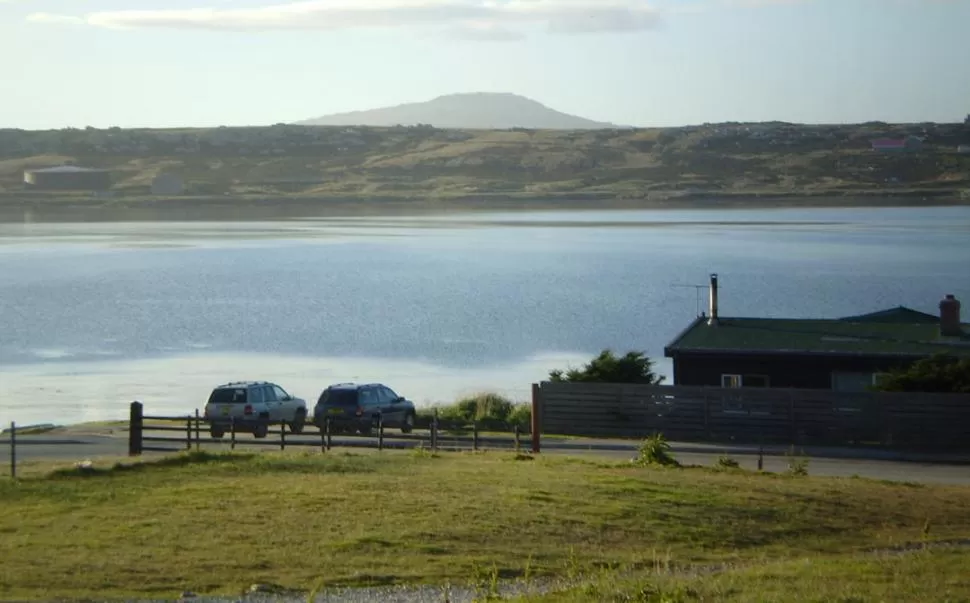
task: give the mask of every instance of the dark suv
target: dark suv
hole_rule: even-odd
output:
[[[378,427],[381,416],[385,427],[399,428],[405,435],[414,429],[416,412],[413,403],[382,384],[364,384],[342,383],[329,386],[321,394],[314,408],[313,414],[315,424],[323,430],[327,418],[331,418],[331,429],[338,431],[357,431],[366,436]]]

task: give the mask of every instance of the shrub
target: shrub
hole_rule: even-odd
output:
[[[653,362],[643,352],[631,351],[619,358],[611,350],[604,350],[580,369],[571,368],[565,371],[558,369],[550,371],[549,377],[552,382],[588,382],[611,383],[638,383],[652,385],[660,384],[665,378],[653,372]]]
[[[437,410],[440,428],[448,430],[471,428],[472,423],[477,423],[480,430],[511,431],[517,424],[521,431],[527,431],[531,423],[531,403],[517,403],[508,398],[496,393],[485,392],[463,398],[451,404],[437,406],[432,408],[418,410],[418,427],[428,427],[431,423],[435,410]]]
[[[937,355],[930,358],[920,360],[907,368],[889,373],[882,379],[877,387],[879,391],[902,392],[963,393],[970,393],[970,358],[957,359],[943,355]]]
[[[809,463],[808,459],[795,454],[794,447],[792,447],[786,455],[788,458],[788,466],[786,474],[792,476],[803,477],[808,475],[808,467]]]
[[[678,461],[672,456],[670,444],[660,432],[644,439],[640,444],[635,462],[640,465],[644,466],[651,465],[657,465],[669,467],[676,467],[680,465]]]
[[[521,432],[529,432],[531,429],[532,407],[531,403],[519,403],[513,408],[508,418],[508,422],[511,427],[518,426]]]
[[[793,458],[789,460],[787,472],[788,475],[792,476],[803,477],[808,475],[808,459],[800,458]]]

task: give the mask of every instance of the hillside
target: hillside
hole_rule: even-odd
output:
[[[298,125],[363,126],[377,126],[381,127],[429,125],[439,128],[464,129],[505,129],[519,127],[539,129],[591,129],[614,128],[613,124],[598,122],[556,111],[528,98],[508,93],[468,93],[442,96],[425,102],[411,103],[370,110],[335,114],[302,121]]]
[[[0,130],[0,198],[24,197],[23,170],[67,163],[112,169],[115,197],[148,195],[150,181],[160,172],[174,173],[186,181],[186,195],[254,198],[439,200],[460,198],[585,199],[639,199],[649,203],[673,199],[890,195],[961,197],[970,189],[970,154],[957,152],[958,145],[970,143],[970,128],[962,124],[815,126],[769,123],[761,124],[719,124],[668,129],[604,130],[450,130],[427,127],[314,127],[279,125],[270,127],[167,130],[72,130],[38,131]],[[872,151],[870,139],[913,134],[925,138],[921,149],[905,152]]]

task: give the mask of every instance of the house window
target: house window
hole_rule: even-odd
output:
[[[873,381],[872,386],[878,386],[891,377],[892,377],[892,373],[888,373],[880,372],[873,375]]]
[[[880,374],[876,374],[868,372],[832,372],[832,389],[836,391],[851,392],[863,392],[868,391],[876,384]]]
[[[769,387],[769,378],[765,375],[749,375],[723,374],[721,386],[727,388],[756,387],[761,388],[765,388]]]

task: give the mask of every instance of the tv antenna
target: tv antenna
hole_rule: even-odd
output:
[[[701,310],[701,292],[710,288],[709,284],[702,285],[690,284],[673,284],[672,287],[677,288],[691,288],[695,289],[696,315],[699,317],[704,315]]]

